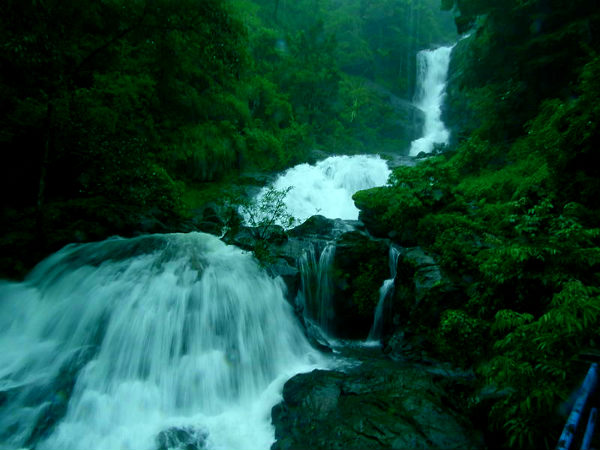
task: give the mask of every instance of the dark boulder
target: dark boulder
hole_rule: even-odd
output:
[[[256,240],[255,233],[252,227],[241,226],[234,229],[229,230],[222,239],[226,243],[231,245],[235,245],[243,249],[248,250],[252,250],[256,244]]]
[[[440,386],[439,376],[431,374],[419,366],[401,365],[385,360],[373,360],[343,372],[316,370],[312,372],[295,376],[284,386],[282,402],[273,408],[272,413],[276,442],[272,445],[272,450],[313,449],[442,449],[453,448],[468,449],[483,448],[482,439],[463,414],[453,408],[454,402]]]
[[[316,238],[324,240],[332,240],[336,239],[345,232],[352,231],[358,227],[360,227],[360,223],[356,221],[337,219],[333,219],[327,218],[321,215],[313,215],[304,222],[296,227],[288,231],[289,236],[307,239],[312,238]]]
[[[294,266],[290,265],[286,259],[282,258],[276,258],[273,262],[266,267],[267,271],[272,278],[281,277],[286,287],[286,299],[294,306],[294,300],[300,287],[300,277],[298,269]]]
[[[205,431],[188,426],[183,427],[172,427],[159,433],[156,438],[156,450],[201,450],[205,448],[206,440],[208,433]]]
[[[217,211],[217,208],[212,206],[208,206],[203,209],[202,213],[193,218],[193,223],[199,231],[209,233],[218,236],[222,235],[222,230],[225,224],[224,220],[221,217]]]

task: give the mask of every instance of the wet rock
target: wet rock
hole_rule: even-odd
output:
[[[252,228],[244,226],[239,227],[228,231],[223,238],[223,241],[231,245],[235,245],[241,248],[246,250],[250,250],[254,248],[256,243],[256,240],[254,232]]]
[[[218,236],[220,236],[225,223],[217,211],[216,207],[208,206],[204,208],[201,214],[194,218],[193,222],[197,229],[200,231],[212,234]]]
[[[187,427],[172,427],[159,433],[156,438],[156,450],[200,450],[205,448],[206,439],[209,434],[204,431],[189,426]]]
[[[447,82],[446,87],[446,98],[442,106],[442,119],[446,126],[450,131],[450,145],[453,146],[460,140],[461,136],[469,135],[474,130],[480,126],[481,119],[477,115],[471,104],[471,96],[466,93],[467,89],[464,84],[465,75],[472,71],[470,62],[472,50],[472,44],[475,40],[475,33],[472,36],[459,40],[452,52],[452,57],[449,65]]]
[[[418,303],[426,296],[428,292],[442,281],[443,277],[440,269],[433,257],[425,252],[422,248],[418,247],[405,249],[401,254],[401,264],[408,264],[414,268],[413,280],[415,289],[415,301]]]
[[[276,440],[272,450],[310,449],[378,449],[382,448],[399,449],[440,449],[455,448],[468,449],[483,448],[482,437],[474,429],[466,417],[452,408],[452,401],[436,381],[436,377],[416,365],[399,365],[390,361],[380,360],[367,362],[345,372],[316,370],[310,373],[295,376],[284,386],[282,402],[273,408],[272,415]]]
[[[305,222],[289,231],[289,235],[295,237],[299,237],[307,239],[315,237],[326,240],[335,240],[344,233],[355,230],[360,224],[356,221],[337,219],[330,219],[320,215],[314,215],[307,219]]]
[[[289,264],[288,261],[282,258],[277,258],[274,262],[267,266],[267,271],[271,277],[281,277],[286,286],[286,298],[293,306],[296,294],[300,288],[300,279],[299,270],[295,267]]]
[[[443,311],[457,306],[463,303],[466,294],[442,271],[434,258],[420,247],[404,248],[400,253],[397,269],[393,302],[393,313],[400,321],[399,325],[409,325],[417,323],[423,327],[433,327],[437,325],[440,316]]]

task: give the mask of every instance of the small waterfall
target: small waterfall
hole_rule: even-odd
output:
[[[391,172],[385,160],[376,155],[358,155],[354,156],[335,156],[327,158],[313,165],[301,164],[291,168],[279,176],[271,186],[278,190],[283,190],[292,187],[286,197],[285,204],[289,213],[301,223],[313,215],[319,214],[329,218],[337,218],[353,220],[358,219],[359,210],[355,207],[352,196],[355,192],[373,187],[385,185]],[[265,195],[266,188],[258,194],[258,199]],[[285,226],[288,224],[279,224]]]
[[[422,152],[429,153],[433,151],[435,144],[448,144],[450,134],[441,119],[441,109],[445,96],[445,91],[451,52],[454,46],[448,46],[430,50],[422,50],[417,55],[417,91],[414,104],[424,112],[425,118],[423,129],[423,136],[411,143],[410,155],[415,156]]]
[[[397,272],[397,264],[400,253],[397,248],[391,245],[389,252],[389,257],[390,279],[385,279],[379,291],[379,300],[375,310],[373,324],[369,332],[366,342],[368,344],[374,343],[378,344],[382,337],[383,329],[383,323],[385,304],[386,299],[393,294],[394,284]]]
[[[334,317],[334,313],[332,301],[333,297],[332,268],[335,252],[335,245],[330,243],[326,245],[317,259],[317,253],[312,243],[302,254],[299,259],[299,265],[301,276],[301,288],[298,301],[303,307],[304,314],[305,318],[313,322],[320,327],[323,332],[327,334],[331,333]]]
[[[309,345],[284,295],[283,280],[270,278],[249,255],[204,233],[143,236],[135,239],[113,239],[96,243],[67,246],[38,265],[23,283],[0,283],[0,448],[72,449],[249,448],[269,449],[274,439],[269,411],[279,399],[283,383],[297,372],[314,369],[322,361]]]

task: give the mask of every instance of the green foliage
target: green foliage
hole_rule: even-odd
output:
[[[600,76],[600,57],[594,57],[583,68],[579,86],[580,95],[577,99],[566,101],[556,99],[545,102],[542,106],[540,113],[532,122],[528,133],[528,137],[534,148],[546,159],[552,175],[553,186],[559,193],[561,200],[576,198],[585,205],[596,208],[600,205],[597,193],[600,187],[599,180],[600,173],[597,162],[598,129],[597,124],[600,118],[600,108],[597,101],[599,94],[597,86],[592,80]]]
[[[248,114],[231,95],[246,58],[243,46],[244,34],[239,24],[232,20],[224,4],[216,0],[202,1],[190,0],[174,3],[161,0],[135,2],[112,1],[95,4],[88,2],[9,2],[2,18],[2,46],[0,56],[5,71],[0,79],[0,92],[7,107],[0,121],[4,142],[12,156],[7,168],[13,175],[3,178],[10,186],[39,185],[38,206],[43,200],[42,194],[51,199],[98,195],[134,206],[149,207],[151,197],[156,199],[153,206],[171,213],[176,213],[179,193],[172,178],[178,167],[167,163],[169,149],[184,147],[176,152],[197,163],[206,158],[206,149],[193,150],[194,141],[216,133],[202,121],[222,115],[241,123]],[[11,198],[12,203],[34,203],[33,190],[23,189],[23,197]],[[206,116],[206,102],[223,106],[211,109],[215,116]],[[224,156],[219,164],[230,167],[232,158]],[[224,151],[217,146],[216,152],[220,158]],[[17,152],[16,148],[29,148],[28,152]],[[25,160],[35,163],[25,168]],[[218,108],[228,108],[227,112],[221,113]]]
[[[358,269],[358,275],[350,281],[352,292],[352,303],[357,306],[358,313],[362,315],[367,315],[372,313],[375,309],[379,300],[379,290],[381,283],[382,276],[386,275],[382,273],[380,261],[372,261],[360,262]]]
[[[436,342],[439,348],[440,353],[445,354],[447,358],[459,364],[464,365],[477,360],[486,353],[487,324],[481,320],[470,316],[463,311],[459,310],[445,310],[442,314],[436,333]]]
[[[500,388],[510,387],[510,394],[494,406],[491,415],[496,427],[505,428],[509,446],[521,448],[537,448],[542,441],[548,446],[555,443],[561,428],[560,421],[553,413],[556,404],[567,396],[573,386],[573,373],[581,374],[586,368],[577,362],[576,357],[579,350],[593,344],[598,337],[598,326],[600,318],[600,299],[597,288],[588,287],[577,281],[569,281],[563,285],[561,291],[554,295],[547,311],[536,320],[531,315],[505,310],[497,312],[493,330],[502,337],[495,344],[498,355],[480,369],[488,382]]]
[[[249,225],[255,229],[255,237],[260,240],[266,240],[270,238],[276,226],[279,225],[289,228],[293,226],[296,220],[288,211],[285,203],[285,199],[292,187],[280,190],[273,187],[269,187],[260,195],[244,203],[240,207],[240,211],[246,218]]]

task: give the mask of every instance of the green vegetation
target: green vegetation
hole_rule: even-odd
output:
[[[258,0],[123,0],[83,1],[29,0],[6,2],[0,22],[0,97],[3,107],[0,116],[0,139],[5,153],[0,178],[3,208],[0,223],[1,272],[17,277],[40,258],[68,242],[101,239],[109,235],[184,229],[181,222],[200,206],[203,198],[211,197],[211,183],[228,181],[236,184],[241,173],[278,170],[308,160],[310,150],[321,145],[331,151],[356,152],[387,145],[393,149],[406,145],[408,137],[401,133],[386,88],[403,95],[410,90],[410,50],[453,37],[447,13],[445,23],[436,0],[347,1],[342,4],[309,0],[293,2]],[[26,258],[18,270],[14,258]],[[403,58],[399,71],[397,56]]]
[[[565,419],[558,415],[559,407],[577,387],[589,365],[578,356],[600,339],[600,218],[598,144],[600,59],[598,34],[585,32],[600,25],[600,16],[590,1],[573,3],[532,1],[480,2],[458,1],[458,28],[477,25],[472,37],[461,42],[447,116],[464,112],[477,119],[466,124],[450,119],[458,136],[458,143],[445,154],[424,161],[416,167],[396,169],[391,186],[356,193],[356,205],[381,217],[382,232],[394,232],[401,244],[424,246],[436,256],[442,267],[466,295],[462,303],[442,312],[433,330],[423,326],[420,332],[428,334],[439,355],[459,365],[473,365],[481,384],[499,392],[492,402],[475,395],[469,401],[474,410],[489,412],[488,428],[505,439],[500,445],[515,448],[554,447]],[[419,317],[404,318],[418,324]]]
[[[5,276],[21,277],[36,261],[65,243],[147,232],[187,230],[185,221],[205,204],[231,201],[244,193],[230,185],[252,183],[252,173],[278,170],[309,159],[314,148],[346,153],[406,148],[413,118],[406,104],[414,88],[415,54],[419,49],[453,40],[455,35],[437,0],[177,0],[22,0],[7,0],[0,17],[0,142],[4,150],[1,170],[0,271]],[[372,216],[370,225],[407,246],[421,245],[433,254],[462,294],[460,303],[445,305],[431,298],[431,312],[416,331],[428,335],[439,356],[476,369],[480,383],[498,391],[491,403],[475,394],[468,401],[473,410],[489,409],[489,430],[500,434],[503,447],[530,448],[553,446],[562,423],[556,412],[588,367],[577,355],[598,343],[600,320],[600,134],[600,12],[592,0],[441,0],[442,7],[453,10],[458,30],[473,33],[458,43],[453,57],[445,118],[455,140],[445,154],[424,161],[416,167],[395,169],[390,186],[357,193],[356,204]],[[384,250],[364,248],[378,254],[346,270],[353,293],[349,317],[368,316],[377,299],[376,288],[387,275]],[[281,193],[273,190],[264,205],[270,218],[284,218]],[[256,218],[263,239],[274,229],[272,220]],[[419,317],[405,317],[406,321],[419,327]]]

